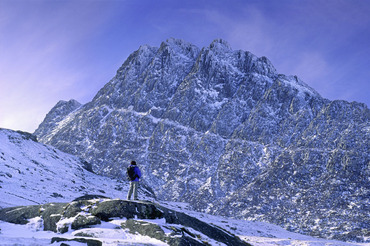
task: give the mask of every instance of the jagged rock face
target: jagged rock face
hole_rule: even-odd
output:
[[[53,127],[45,127],[50,120],[45,119],[36,132],[40,141],[51,144],[64,151],[81,156],[91,162],[96,172],[119,177],[131,159],[137,160],[144,174],[144,181],[155,190],[158,198],[179,201],[190,201],[194,208],[213,213],[277,223],[293,230],[333,237],[363,226],[368,222],[363,213],[369,200],[369,109],[362,103],[339,101],[330,101],[321,97],[318,93],[296,77],[278,74],[273,66],[265,57],[259,58],[248,52],[232,50],[224,40],[216,40],[208,47],[201,49],[180,40],[171,39],[163,42],[159,48],[143,46],[131,55],[117,72],[116,76],[99,91],[93,100],[66,116]],[[366,231],[357,231],[355,236],[346,239],[361,240]],[[314,218],[324,216],[331,222],[324,224]],[[339,227],[338,217],[352,225]],[[329,232],[326,226],[337,227]]]
[[[81,106],[81,104],[75,100],[72,99],[67,102],[65,101],[59,101],[51,110],[46,116],[44,120],[35,132],[35,135],[40,135],[44,136],[48,134],[50,130],[51,129],[55,128],[61,121],[65,120],[68,115],[75,110]]]

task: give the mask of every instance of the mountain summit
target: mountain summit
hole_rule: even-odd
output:
[[[216,214],[275,223],[291,230],[312,235],[343,240],[365,241],[369,223],[368,212],[370,185],[369,178],[369,110],[365,104],[342,101],[331,101],[322,97],[297,77],[279,74],[268,59],[242,50],[233,50],[224,40],[218,39],[202,49],[181,40],[169,39],[158,47],[142,46],[130,55],[117,72],[116,76],[103,87],[89,103],[80,105],[74,101],[58,103],[48,114],[35,133],[40,141],[54,146],[63,151],[82,157],[92,164],[95,172],[111,176],[120,177],[130,160],[135,159],[142,168],[145,183],[153,188],[159,200],[189,201],[195,209]]]

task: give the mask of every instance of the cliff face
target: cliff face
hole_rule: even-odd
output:
[[[41,142],[50,144],[62,150],[82,157],[92,164],[95,172],[120,177],[131,159],[137,160],[144,174],[144,182],[154,189],[158,198],[176,201],[190,201],[194,208],[204,211],[241,218],[264,220],[282,225],[293,230],[321,236],[346,239],[363,240],[369,220],[364,214],[369,205],[369,109],[362,103],[326,100],[295,76],[279,75],[266,57],[258,58],[249,52],[232,50],[224,40],[216,40],[208,47],[201,49],[181,40],[169,39],[158,48],[143,46],[133,53],[119,69],[115,77],[100,90],[92,101],[69,113],[55,116],[63,118],[53,125],[53,119],[47,118],[35,132]],[[47,115],[55,115],[54,109]]]
[[[75,100],[71,100],[67,102],[65,101],[59,101],[50,111],[46,116],[44,120],[39,126],[36,130],[34,134],[38,136],[43,136],[48,133],[51,129],[53,129],[61,123],[61,121],[65,120],[68,115],[77,109],[81,106],[81,104]]]

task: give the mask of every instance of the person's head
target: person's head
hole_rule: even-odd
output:
[[[136,165],[136,161],[131,161],[131,165]]]

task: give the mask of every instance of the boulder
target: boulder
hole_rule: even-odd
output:
[[[86,243],[87,246],[102,246],[102,242],[98,240],[82,238],[74,238],[70,239],[59,237],[53,237],[51,241],[51,243],[58,242],[73,242],[73,241],[82,243]],[[63,244],[60,245],[69,245],[68,243],[66,244],[61,243]]]
[[[173,231],[170,233],[165,233],[161,226],[157,224],[146,221],[139,221],[130,219],[125,222],[121,224],[122,228],[129,229],[130,233],[134,234],[138,234],[151,237],[157,239],[166,243],[172,246],[188,245],[192,245],[196,246],[208,245],[198,239],[201,237],[195,235],[185,228],[173,225],[164,227],[168,230]]]
[[[7,222],[17,224],[27,224],[30,219],[37,217],[42,217],[43,221],[44,229],[46,231],[52,231],[57,232],[56,223],[62,218],[62,212],[67,205],[66,203],[50,203],[43,205],[36,205],[20,207],[5,208],[0,210],[0,219]]]
[[[250,244],[243,241],[238,237],[223,229],[207,223],[197,219],[197,218],[190,216],[184,213],[180,212],[161,206],[159,206],[159,210],[163,211],[163,216],[168,224],[177,224],[182,225],[186,227],[192,228],[197,231],[198,231],[207,236],[219,242],[221,242],[227,245],[231,245],[235,246],[237,245],[241,245],[245,246]]]
[[[73,230],[77,230],[81,228],[86,228],[92,225],[94,225],[101,224],[101,220],[98,218],[94,216],[92,216],[78,215],[74,220],[72,223],[71,227]]]
[[[0,220],[16,224],[27,224],[29,219],[40,216],[41,210],[40,212],[41,206],[42,205],[32,205],[34,206],[21,207],[17,207],[5,208],[0,210]]]
[[[99,218],[104,221],[109,221],[110,218],[117,217],[123,218],[124,217],[128,219],[136,218],[143,219],[153,219],[162,218],[163,216],[162,212],[152,203],[148,202],[136,201],[114,200],[107,200],[109,201],[104,201],[100,203],[95,207],[91,210],[91,214]]]
[[[78,200],[70,203],[68,205],[65,209],[63,213],[63,216],[66,218],[71,218],[77,216],[78,214],[79,213],[83,211],[88,212],[92,205],[98,203],[92,200]]]
[[[43,210],[41,214],[39,215],[43,218],[44,224],[44,230],[47,231],[52,231],[57,232],[57,222],[62,218],[62,214],[64,210],[68,204],[66,203],[50,203],[52,204],[47,204],[43,206]]]

